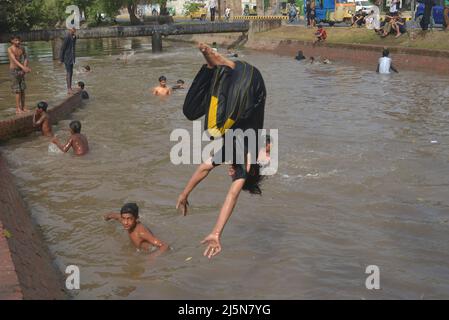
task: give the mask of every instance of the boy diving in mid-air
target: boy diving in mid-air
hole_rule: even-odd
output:
[[[210,130],[208,122],[212,119],[216,120],[215,116],[209,117],[214,111],[210,108],[226,107],[232,104],[241,111],[240,117],[235,119],[232,129],[240,129],[244,131],[251,129],[256,131],[263,128],[266,91],[263,79],[259,71],[254,67],[245,62],[229,60],[205,44],[200,44],[199,48],[207,63],[200,69],[191,86],[184,102],[183,111],[189,120],[196,120],[206,114],[206,130]],[[235,207],[241,190],[246,190],[253,194],[262,194],[259,185],[262,179],[257,162],[257,152],[253,157],[253,161],[244,140],[240,140],[240,147],[237,152],[243,152],[244,163],[235,162],[236,158],[242,159],[241,155],[231,154],[230,159],[225,151],[225,145],[211,158],[199,165],[197,169],[178,198],[176,207],[185,215],[187,214],[188,196],[199,183],[217,166],[225,162],[230,164],[228,174],[232,177],[232,182],[220,211],[218,218],[210,234],[203,239],[202,243],[207,246],[203,255],[210,258],[220,253],[222,249],[220,240],[223,230]],[[222,95],[212,96],[211,90],[217,77],[221,79],[220,88],[226,88]],[[230,101],[222,99],[226,96]]]

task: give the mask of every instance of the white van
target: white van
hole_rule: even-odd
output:
[[[356,0],[357,1],[354,1],[356,5],[356,12],[360,10],[367,14],[370,14],[371,10],[373,10],[373,7],[376,7],[370,1],[364,0],[360,1]]]

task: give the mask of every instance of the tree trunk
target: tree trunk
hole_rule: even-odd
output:
[[[141,22],[137,17],[136,14],[137,8],[137,4],[127,4],[127,8],[129,15],[131,24],[133,25],[137,25],[142,23]]]

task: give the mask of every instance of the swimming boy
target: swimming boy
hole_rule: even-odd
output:
[[[80,91],[81,91],[81,95],[82,99],[89,99],[89,94],[85,91],[84,90],[85,85],[84,82],[80,81],[77,84]]]
[[[172,90],[183,89],[185,89],[185,85],[184,87],[185,82],[181,79],[179,79],[178,81],[177,79],[176,85],[172,87]]]
[[[168,87],[167,86],[167,80],[165,76],[161,76],[158,80],[159,80],[159,86],[155,87],[153,90],[153,94],[155,95],[166,96],[171,94],[172,92],[172,90]]]
[[[56,137],[53,138],[52,141],[59,149],[65,153],[72,147],[75,155],[82,155],[86,154],[89,150],[88,142],[86,137],[81,133],[81,123],[76,120],[69,124],[71,136],[65,145],[60,144],[60,143]]]
[[[28,111],[25,106],[25,91],[26,87],[25,80],[25,74],[31,72],[31,70],[28,66],[28,59],[26,53],[25,48],[21,46],[21,38],[18,36],[14,36],[10,39],[11,45],[8,49],[8,55],[10,62],[10,75],[12,79],[12,85],[11,87],[13,92],[16,96],[16,114],[20,114]]]
[[[109,213],[104,215],[104,218],[106,221],[111,220],[115,220],[120,221],[125,230],[127,231],[130,239],[136,248],[141,249],[148,251],[153,247],[157,248],[159,253],[165,252],[169,248],[167,244],[155,237],[152,232],[143,225],[139,220],[139,209],[136,203],[127,203],[121,208],[120,213]]]
[[[394,72],[398,73],[398,71],[392,64],[392,60],[389,56],[389,51],[388,49],[384,49],[382,55],[382,56],[379,60],[376,72],[382,74],[390,74],[390,70],[394,71]]]
[[[42,135],[48,137],[53,137],[52,129],[51,126],[50,121],[50,117],[47,112],[48,104],[42,101],[37,104],[37,108],[33,116],[33,127],[41,127]]]

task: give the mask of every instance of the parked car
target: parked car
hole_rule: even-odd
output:
[[[205,4],[203,4],[199,3],[196,9],[190,12],[190,17],[192,20],[197,19],[202,20],[202,21],[206,20],[207,14],[207,9]]]

